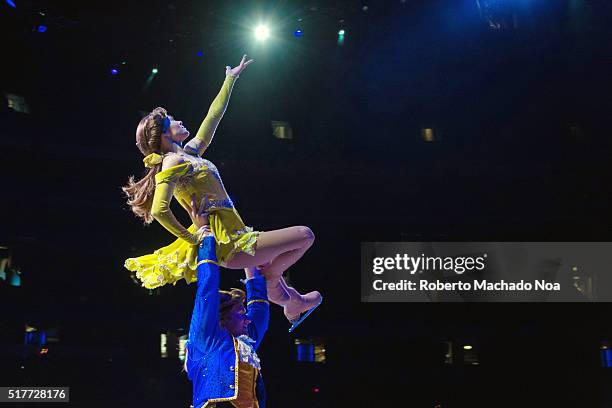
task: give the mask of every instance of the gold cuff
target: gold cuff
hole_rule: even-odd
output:
[[[212,260],[208,259],[204,259],[204,260],[199,261],[196,266],[196,267],[202,264],[206,263],[210,263],[214,264],[218,266],[219,265],[217,261]]]
[[[247,307],[248,306],[254,303],[264,303],[269,304],[269,302],[268,300],[260,299],[253,299],[247,303]]]

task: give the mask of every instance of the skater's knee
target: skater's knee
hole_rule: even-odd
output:
[[[315,237],[314,233],[309,227],[305,226],[298,226],[297,228],[296,226],[298,236],[299,236],[301,241],[305,242],[305,246],[309,246],[313,244]]]

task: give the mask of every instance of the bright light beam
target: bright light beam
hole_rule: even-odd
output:
[[[263,25],[259,25],[255,30],[255,36],[257,40],[262,41],[268,38],[270,33],[269,29],[267,26]]]

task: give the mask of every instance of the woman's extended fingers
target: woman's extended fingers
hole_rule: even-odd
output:
[[[247,60],[247,55],[245,54],[242,59],[241,64],[242,68],[246,67],[247,66],[254,61],[252,59]]]
[[[248,55],[244,54],[240,63],[240,65],[241,69],[242,69],[247,66],[255,60],[252,59],[246,60],[247,56]]]

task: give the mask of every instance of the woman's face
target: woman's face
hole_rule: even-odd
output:
[[[182,121],[175,120],[173,116],[167,116],[170,120],[170,126],[168,130],[165,135],[167,135],[173,142],[177,143],[181,143],[188,138],[190,134],[188,130],[184,127]]]

